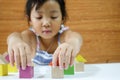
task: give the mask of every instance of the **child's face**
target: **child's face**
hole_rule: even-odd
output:
[[[36,33],[40,35],[41,37],[45,39],[49,39],[55,36],[58,32],[60,28],[60,26],[62,22],[62,16],[59,4],[55,1],[53,0],[49,0],[47,1],[37,10],[35,10],[36,6],[32,9],[31,14],[31,19],[30,23],[33,27]]]

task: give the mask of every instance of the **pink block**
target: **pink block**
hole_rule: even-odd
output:
[[[5,54],[7,55],[4,55],[6,60],[9,62],[10,62],[9,58],[9,54]],[[14,61],[15,63],[15,60]]]
[[[10,62],[8,53],[5,57],[5,59],[9,62]]]
[[[21,66],[19,72],[19,77],[22,78],[32,78],[34,75],[34,70],[33,66],[26,66],[26,69],[24,70],[23,71]]]

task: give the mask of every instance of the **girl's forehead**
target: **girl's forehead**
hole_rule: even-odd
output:
[[[57,1],[53,0],[49,0],[47,1],[41,6],[39,6],[41,7],[34,11],[37,11],[39,13],[49,11],[53,12],[54,11],[60,11],[60,6]],[[34,10],[36,7],[35,5]]]

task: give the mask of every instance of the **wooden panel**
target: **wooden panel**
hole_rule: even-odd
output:
[[[88,63],[96,63],[115,62],[120,62],[120,0],[84,0],[67,0],[67,7],[69,18],[67,24],[68,25],[74,30],[80,33],[81,33],[82,36],[84,41],[83,46],[80,53],[81,54],[88,60]]]
[[[80,52],[88,61],[88,63],[97,63],[116,62],[120,62],[120,0],[66,0],[67,5],[67,9],[69,18],[66,24],[66,25],[70,26],[71,29],[78,32],[82,35],[84,42]],[[27,23],[25,19],[24,10],[25,0],[0,0],[0,42],[0,53],[2,53],[7,50],[6,39],[7,36],[12,32],[17,31],[21,31],[27,28],[28,28]]]
[[[25,29],[26,27],[27,29],[27,23],[25,17],[24,10],[25,4],[25,0],[11,0],[13,1],[9,0],[0,0],[0,53],[2,53],[6,51],[7,49],[6,39],[9,34],[15,31],[21,31]]]

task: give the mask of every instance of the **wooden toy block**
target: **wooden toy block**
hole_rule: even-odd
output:
[[[75,61],[80,62],[87,62],[86,59],[84,59],[81,55],[77,55],[75,59]]]
[[[21,66],[20,68],[19,73],[19,78],[33,78],[34,76],[34,70],[33,66],[26,66],[26,69],[24,70],[23,71]]]
[[[53,68],[52,66],[52,62],[51,61],[49,65],[51,66],[51,77],[55,79],[56,77],[56,79],[63,78],[64,78],[64,70],[59,68],[58,62],[57,61],[57,66]]]
[[[64,70],[64,74],[67,75],[74,75],[74,66],[70,67],[70,65],[67,70]]]
[[[0,64],[0,76],[7,76],[8,74],[8,68],[7,64]]]
[[[0,64],[8,64],[8,62],[4,57],[4,56],[0,54]]]
[[[52,66],[51,71],[52,69],[51,73],[52,71],[51,75],[52,73],[52,78],[64,78],[64,73],[63,69],[60,69],[59,66],[56,66],[54,69]]]
[[[17,65],[11,66],[9,63],[8,65],[8,72],[18,72],[18,70],[16,66]]]
[[[3,55],[5,59],[9,62],[10,62],[9,59],[9,55],[6,51]]]
[[[16,65],[12,66],[9,64],[8,65],[8,72],[18,72]],[[7,62],[9,63],[10,62],[9,59],[9,55],[6,51],[3,55]]]
[[[6,52],[4,52],[3,55],[6,60],[9,60],[9,54]]]
[[[21,66],[19,72],[19,77],[22,78],[32,78],[34,75],[34,71],[33,66],[26,66],[26,69],[24,70],[22,70]],[[9,63],[8,68],[8,70],[11,72],[17,72],[17,68],[16,65],[12,67],[12,65],[11,67]],[[4,58],[8,61],[6,62],[11,62],[9,60],[9,56],[7,52],[6,52],[3,54]]]
[[[79,72],[84,71],[84,63],[87,62],[81,55],[77,55],[77,57],[75,59],[75,72]]]
[[[84,62],[76,62],[75,65],[75,71],[78,72],[84,71]]]

